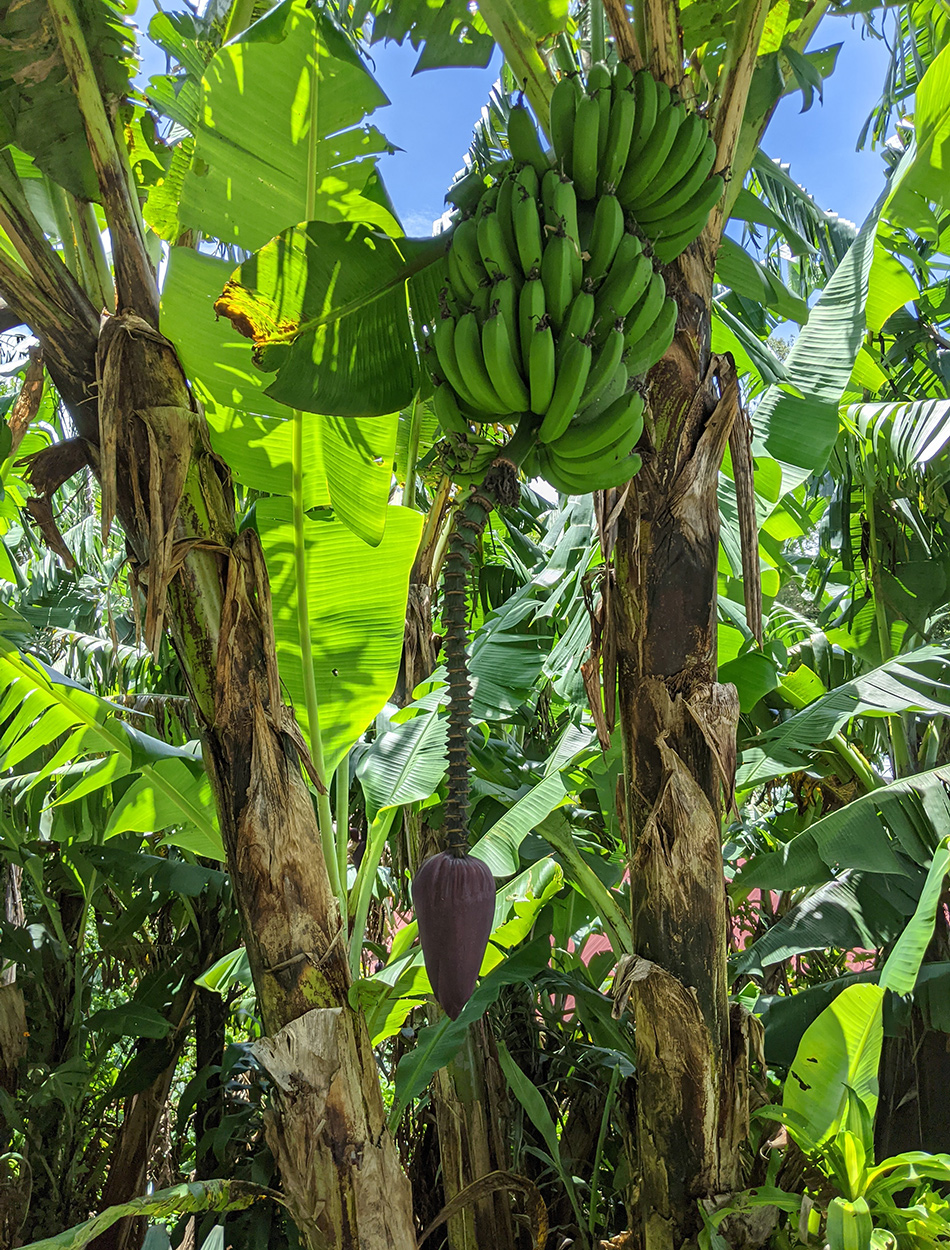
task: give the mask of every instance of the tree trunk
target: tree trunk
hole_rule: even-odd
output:
[[[649,375],[644,467],[632,486],[618,530],[616,550],[617,587],[612,599],[618,658],[619,708],[625,755],[634,959],[626,970],[637,1046],[637,1135],[642,1241],[645,1250],[678,1250],[702,1227],[697,1206],[737,1187],[739,1176],[738,1147],[745,1135],[740,1084],[742,1061],[733,1065],[726,977],[726,906],[720,837],[721,787],[731,790],[738,708],[734,687],[716,684],[716,605],[718,538],[718,473],[738,402],[735,379],[710,352],[711,256],[691,256],[668,281],[681,308],[675,344]]]
[[[487,1021],[481,1020],[471,1027],[465,1045],[453,1061],[436,1073],[431,1091],[437,1120],[444,1195],[447,1203],[476,1180],[497,1170],[508,1171],[507,1115],[501,1116],[500,1096],[505,1090]],[[497,1190],[452,1217],[447,1223],[450,1250],[477,1250],[490,1246],[499,1250],[513,1250],[518,1245],[508,1190]]]

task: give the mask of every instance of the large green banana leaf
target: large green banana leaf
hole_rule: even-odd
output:
[[[423,517],[407,508],[392,507],[380,544],[370,548],[333,514],[318,514],[303,521],[307,597],[312,637],[312,659],[319,705],[320,733],[328,776],[391,696],[397,678],[402,651],[408,578],[415,556]],[[254,518],[263,546],[272,588],[276,639],[281,678],[305,733],[312,734],[305,702],[298,617],[298,580],[295,559],[295,534],[290,499],[272,498],[257,502]]]
[[[390,147],[376,129],[358,126],[366,115],[389,102],[349,42],[328,16],[298,0],[284,0],[216,54],[204,73],[193,161],[183,181],[180,211],[181,223],[252,251],[292,225],[312,217],[334,221],[358,219],[401,233],[376,175],[376,156]]]
[[[501,876],[516,872],[519,864],[519,848],[525,837],[540,825],[545,818],[568,797],[569,787],[562,774],[591,747],[593,735],[590,731],[569,724],[545,764],[542,778],[497,821],[475,844],[473,852],[488,863],[494,874]]]
[[[765,968],[813,951],[828,950],[873,950],[893,941],[914,911],[919,891],[919,882],[894,874],[857,873],[849,870],[815,889],[770,927],[763,936],[735,956],[730,965],[735,975],[761,976]]]
[[[929,66],[917,87],[914,112],[916,157],[908,166],[899,168],[893,179],[891,193],[884,207],[884,216],[897,224],[908,227],[925,236],[934,237],[935,217],[930,207],[931,201],[945,209],[950,205],[950,46],[946,46]]]
[[[836,1134],[843,1121],[851,1094],[865,1105],[872,1119],[878,1098],[878,1070],[883,1033],[882,1020],[883,987],[871,984],[855,984],[845,988],[805,1031],[784,1087],[783,1105],[793,1118],[796,1138],[805,1151],[818,1149]]]
[[[754,410],[753,421],[757,454],[770,456],[781,465],[783,494],[789,492],[826,464],[838,435],[838,405],[847,387],[865,332],[864,310],[880,205],[880,201],[818,299],[784,364],[785,380],[771,385]]]
[[[927,949],[933,936],[937,910],[942,898],[944,883],[950,862],[950,837],[944,837],[934,854],[914,914],[901,933],[887,959],[881,975],[880,984],[899,996],[906,996],[913,991]]]
[[[950,469],[945,453],[950,441],[950,399],[933,399],[902,403],[857,404],[849,407],[844,414],[866,441],[868,453],[874,457],[875,475],[879,477],[886,465],[897,475],[920,475],[925,473],[939,481],[944,480]]]
[[[935,919],[950,859],[950,839],[944,838],[933,858],[916,909],[884,964],[877,984],[850,984],[806,1029],[784,1087],[783,1105],[793,1118],[796,1139],[805,1150],[818,1148],[835,1135],[846,1119],[849,1099],[854,1096],[863,1104],[872,1122],[877,1103],[879,1063],[884,1032],[882,1010],[886,989],[901,997],[913,993],[927,947],[933,935]]]
[[[385,808],[422,800],[435,793],[446,770],[446,719],[440,716],[436,708],[415,715],[378,735],[360,759],[356,771],[365,795],[367,817],[371,822]]]
[[[486,67],[494,49],[494,40],[477,8],[473,9],[465,0],[443,0],[435,6],[421,6],[414,0],[357,0],[352,9],[353,24],[367,23],[370,45],[383,41],[403,44],[407,37],[414,48],[420,49],[414,73],[429,69],[456,66]]]

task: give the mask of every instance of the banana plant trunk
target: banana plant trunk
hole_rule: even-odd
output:
[[[105,511],[112,501],[127,536],[133,571],[144,591],[146,640],[153,645],[167,621],[197,711],[235,895],[267,1035],[256,1046],[257,1057],[270,1075],[273,1092],[266,1136],[278,1162],[290,1211],[309,1250],[409,1250],[415,1243],[408,1182],[387,1131],[374,1058],[363,1018],[348,1006],[349,976],[345,933],[326,872],[312,799],[302,768],[312,764],[290,709],[281,701],[267,573],[255,531],[237,533],[227,469],[214,455],[172,345],[142,319],[127,313],[105,321],[98,348],[100,463]]]
[[[716,682],[716,605],[718,537],[718,474],[738,403],[733,373],[710,350],[711,255],[686,257],[668,279],[680,308],[676,342],[648,378],[650,412],[643,469],[633,483],[617,530],[613,619],[618,655],[619,714],[625,757],[625,797],[630,856],[633,958],[623,971],[637,1035],[636,1168],[639,1174],[640,1243],[645,1250],[677,1250],[694,1239],[702,1227],[699,1207],[738,1187],[740,1146],[745,1135],[744,1054],[733,1054],[726,977],[726,905],[719,829],[723,789],[731,789],[738,707],[734,688]]]

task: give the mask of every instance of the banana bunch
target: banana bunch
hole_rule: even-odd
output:
[[[591,67],[585,87],[577,76],[562,77],[552,94],[550,122],[556,165],[574,181],[579,199],[586,202],[613,192],[623,211],[632,214],[640,231],[652,241],[655,256],[662,263],[670,263],[700,234],[723,189],[722,177],[711,173],[717,150],[705,119],[687,110],[679,98],[645,69],[634,74],[621,62],[612,72],[600,62]]]
[[[537,465],[554,486],[569,493],[582,493],[627,481],[641,466],[633,449],[642,429],[642,397],[629,389],[636,374],[662,355],[672,338],[677,309],[638,238],[625,230],[623,212],[615,196],[604,196],[582,230],[575,183],[549,165],[529,117],[532,135],[521,134],[515,151],[526,159],[484,192],[473,215],[457,224],[447,259],[447,282],[431,337],[435,412],[445,433],[466,436],[474,424],[517,425],[516,444],[538,444]]]

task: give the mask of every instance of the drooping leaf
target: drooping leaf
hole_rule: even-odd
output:
[[[785,319],[805,323],[808,318],[808,307],[805,301],[794,295],[779,278],[757,261],[731,237],[723,236],[716,262],[716,279],[733,290],[773,310]]]
[[[845,414],[866,440],[877,464],[890,462],[899,474],[921,474],[928,472],[940,481],[950,470],[944,453],[950,441],[950,400],[935,399],[897,403],[861,404],[849,406]]]
[[[771,386],[752,414],[756,445],[781,464],[783,492],[789,492],[826,463],[838,434],[838,406],[847,385],[865,332],[865,305],[880,203],[871,212],[856,240],[833,274],[784,363],[786,381]]]
[[[569,724],[545,764],[543,777],[476,842],[473,852],[486,861],[497,876],[509,875],[517,870],[519,863],[519,847],[526,836],[541,823],[569,793],[561,773],[591,745],[592,733]]]
[[[176,345],[187,372],[205,406],[213,446],[239,482],[256,490],[283,495],[291,494],[293,465],[293,410],[269,397],[263,390],[268,377],[252,365],[245,342],[235,336],[226,319],[218,320],[212,307],[232,268],[228,263],[186,248],[173,248],[162,296],[162,329]],[[341,419],[309,413],[305,421],[302,458],[304,505],[306,510],[331,503],[340,519],[369,543],[378,543],[387,511],[399,413],[394,412],[370,418]]]
[[[945,837],[935,852],[915,913],[898,938],[884,965],[880,980],[881,985],[899,995],[907,995],[913,991],[926,950],[933,936],[936,913],[943,891],[944,882],[950,863],[950,838]]]
[[[528,980],[547,964],[550,957],[550,943],[548,937],[540,936],[503,962],[481,982],[456,1020],[443,1016],[438,1023],[419,1030],[414,1048],[403,1055],[397,1067],[395,1079],[396,1093],[389,1119],[390,1130],[394,1129],[410,1101],[424,1091],[436,1070],[452,1060],[468,1034],[468,1024],[480,1018],[505,986]]]
[[[368,815],[371,820],[384,808],[424,799],[436,790],[446,769],[446,721],[436,710],[416,715],[411,719],[377,736],[361,758],[356,770],[366,798]]]
[[[931,200],[945,208],[950,200],[950,50],[948,45],[932,61],[917,88],[914,113],[915,137],[914,148],[906,154],[892,180],[890,193],[881,213],[887,220],[929,234],[932,215],[928,207]]]
[[[928,866],[942,835],[942,828],[950,818],[950,766],[943,766],[923,773],[907,777],[875,790],[826,815],[792,839],[779,850],[755,857],[742,870],[735,881],[742,889],[759,887],[786,889],[828,881],[834,872],[849,869],[879,873],[912,874],[914,863]]]
[[[197,781],[179,756],[188,754],[134,730],[140,740],[135,746],[129,732],[131,727],[116,719],[117,707],[97,697],[76,682],[26,656],[20,655],[12,644],[0,638],[0,713],[5,721],[0,739],[0,755],[8,768],[32,752],[61,740],[61,747],[45,770],[46,776],[64,763],[92,755],[119,758],[114,777],[125,776],[133,766],[142,774],[136,784],[143,790],[154,787],[156,794],[150,802],[162,804],[162,815],[178,827],[172,838],[180,845],[194,847],[200,854],[217,859],[225,859],[209,787]],[[181,786],[182,778],[170,778],[165,771],[172,764],[185,768],[190,784]]]
[[[421,7],[412,0],[360,0],[354,7],[354,20],[358,23],[371,14],[370,44],[383,41],[401,44],[408,38],[414,48],[422,48],[413,73],[441,67],[486,67],[494,50],[494,40],[477,9],[473,11],[464,0],[443,0],[437,5]]]
[[[180,1184],[110,1207],[83,1223],[54,1236],[31,1243],[23,1250],[81,1250],[120,1220],[129,1217],[150,1216],[159,1220],[173,1219],[184,1214],[211,1211],[240,1211],[270,1195],[270,1191],[250,1182],[226,1180],[202,1180]]]
[[[230,318],[240,332],[254,340],[256,361],[265,372],[278,375],[266,386],[267,394],[287,406],[344,417],[373,416],[406,408],[417,390],[420,372],[407,301],[406,284],[411,275],[433,264],[441,264],[446,245],[444,238],[421,240],[393,240],[362,225],[329,224],[313,221],[284,232],[238,269],[217,304],[217,311]],[[425,310],[415,310],[418,325],[425,321]]]
[[[849,719],[860,715],[877,717],[914,710],[935,715],[946,715],[950,702],[950,684],[947,680],[950,658],[942,647],[923,647],[899,656],[822,696],[772,730],[756,739],[743,753],[742,765],[737,775],[737,789],[746,789],[801,765],[801,752],[810,750],[832,737]]]
[[[846,873],[819,887],[798,902],[756,941],[736,956],[731,965],[736,975],[762,975],[763,969],[812,951],[830,949],[875,949],[893,940],[900,932],[913,910],[915,899],[913,884],[902,878],[876,874]]]

